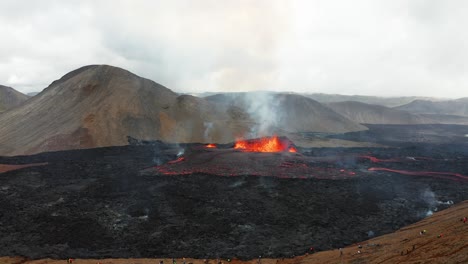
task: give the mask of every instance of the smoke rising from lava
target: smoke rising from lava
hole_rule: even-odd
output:
[[[277,110],[279,105],[277,101],[274,100],[274,96],[272,93],[262,92],[258,92],[254,93],[245,93],[245,99],[247,106],[247,110],[250,116],[256,121],[257,125],[252,128],[251,133],[251,137],[258,137],[267,136],[271,135],[273,129],[278,123],[278,118],[279,114]]]

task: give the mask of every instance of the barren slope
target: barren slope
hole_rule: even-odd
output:
[[[403,110],[407,111],[411,113],[424,114],[451,115],[464,116],[468,116],[468,98],[460,98],[460,99],[444,101],[435,102],[423,100],[416,100],[408,104],[397,107],[395,109]]]
[[[29,99],[29,96],[23,94],[17,91],[10,87],[0,85],[0,113],[19,105]]]
[[[354,101],[347,101],[345,102],[329,103],[328,106],[338,113],[358,123],[369,124],[416,124],[435,123],[431,119],[404,111],[390,108],[384,106],[368,104]]]
[[[69,73],[53,83],[41,93],[35,96],[25,104],[1,115],[0,120],[0,155],[27,154],[50,150],[57,150],[119,145],[127,144],[126,136],[131,136],[143,139],[157,139],[180,142],[231,141],[235,136],[236,131],[243,131],[245,123],[234,123],[234,119],[242,115],[238,110],[225,108],[192,96],[180,96],[168,89],[150,80],[145,79],[119,68],[102,65],[84,67]]]
[[[443,99],[439,98],[414,96],[398,97],[382,97],[376,96],[354,95],[328,94],[318,93],[306,94],[303,96],[309,97],[322,103],[329,103],[338,102],[353,101],[362,102],[362,103],[379,105],[389,107],[395,107],[410,103],[415,100],[439,101]]]
[[[257,97],[263,96],[268,98],[267,102],[270,106],[269,115],[265,119],[270,119],[278,131],[295,132],[314,132],[337,133],[342,133],[355,131],[366,130],[367,128],[354,122],[326,107],[320,103],[312,99],[296,94],[279,94],[269,93],[265,95],[265,93],[234,93],[232,94],[220,94],[207,97],[205,98],[211,101],[231,105],[238,106],[249,111],[254,112],[263,110],[262,107],[252,107]]]

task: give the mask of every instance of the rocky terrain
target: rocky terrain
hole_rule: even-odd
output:
[[[17,91],[10,87],[0,85],[0,113],[1,113],[12,108],[21,104],[30,98],[29,97],[29,96],[23,94]]]
[[[343,255],[338,249],[318,252],[311,251],[304,255],[292,258],[264,258],[260,259],[260,264],[308,264],[347,263],[438,263],[442,264],[449,263],[468,263],[468,243],[466,239],[468,232],[468,225],[459,220],[468,216],[468,202],[466,201],[436,213],[414,224],[405,227],[393,233],[381,236],[343,248]],[[77,259],[73,262],[80,264],[125,264],[132,263],[149,264],[158,263],[162,260],[166,263],[172,263],[172,258],[142,259],[117,259]],[[6,264],[56,264],[63,263],[64,259],[49,259],[33,260],[22,257],[0,257],[0,262]],[[176,259],[177,264],[183,262],[197,264],[205,263],[203,259],[184,258],[186,259]],[[247,260],[231,259],[232,264],[258,264],[258,259]],[[218,263],[215,259],[207,259],[208,264]],[[423,235],[418,234],[422,229],[428,231]],[[224,263],[227,259],[220,259]]]
[[[460,140],[456,149],[453,145],[434,142],[394,148],[356,148],[340,149],[332,148],[310,149],[298,148],[298,158],[287,156],[288,164],[284,164],[284,153],[266,154],[271,162],[277,161],[275,166],[289,166],[293,173],[306,159],[310,168],[307,175],[267,175],[272,168],[259,166],[255,157],[265,154],[231,150],[246,157],[241,168],[231,156],[231,166],[244,172],[230,176],[194,169],[187,173],[165,173],[157,168],[198,161],[189,152],[212,153],[215,159],[218,152],[207,150],[203,144],[168,144],[160,142],[131,141],[134,145],[127,146],[44,153],[36,155],[0,158],[0,164],[21,165],[42,163],[46,164],[2,172],[0,179],[0,234],[0,255],[36,258],[66,258],[71,256],[85,258],[159,257],[230,258],[252,259],[260,256],[278,258],[303,255],[312,247],[320,251],[346,246],[366,239],[370,236],[383,235],[420,220],[434,212],[468,199],[468,185],[467,149]],[[219,145],[220,151],[229,151],[232,145]],[[208,163],[202,167],[211,168],[213,164]]]

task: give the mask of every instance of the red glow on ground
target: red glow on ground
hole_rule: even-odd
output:
[[[170,161],[167,163],[171,164],[178,163],[183,161],[186,159],[184,157],[180,157],[175,160]]]
[[[204,146],[207,148],[217,148],[216,144],[214,144],[211,143]]]
[[[376,168],[372,167],[367,170],[372,171],[385,171],[392,172],[405,175],[420,176],[426,176],[438,178],[455,179],[468,180],[468,176],[463,175],[458,173],[446,172],[441,172],[421,171],[415,171],[397,170],[386,168]]]
[[[372,162],[374,163],[387,162],[399,162],[399,160],[395,159],[380,159],[376,157],[372,156],[362,155],[364,156],[358,156],[361,158],[368,159]]]
[[[271,137],[265,137],[257,139],[247,140],[238,140],[235,144],[234,149],[238,149],[249,152],[297,152],[297,149],[291,146],[287,141],[283,141],[275,135]]]

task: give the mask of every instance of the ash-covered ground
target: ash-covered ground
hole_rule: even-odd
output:
[[[437,141],[437,136],[424,143],[400,140],[392,130],[378,128],[372,128],[389,135],[378,135],[386,139],[394,137],[392,148],[348,148],[298,149],[300,153],[244,153],[224,145],[214,149],[206,149],[202,144],[176,145],[154,142],[129,146],[57,152],[21,157],[0,157],[0,164],[17,164],[48,163],[0,174],[0,255],[28,256],[34,258],[53,257],[57,258],[78,257],[226,257],[255,258],[260,255],[266,257],[286,257],[303,254],[311,247],[320,250],[336,248],[366,239],[371,235],[381,235],[422,219],[435,210],[440,210],[468,198],[468,163],[468,148],[464,137],[460,137],[454,142]],[[458,125],[455,132],[449,126],[437,128],[448,133],[465,133]]]

